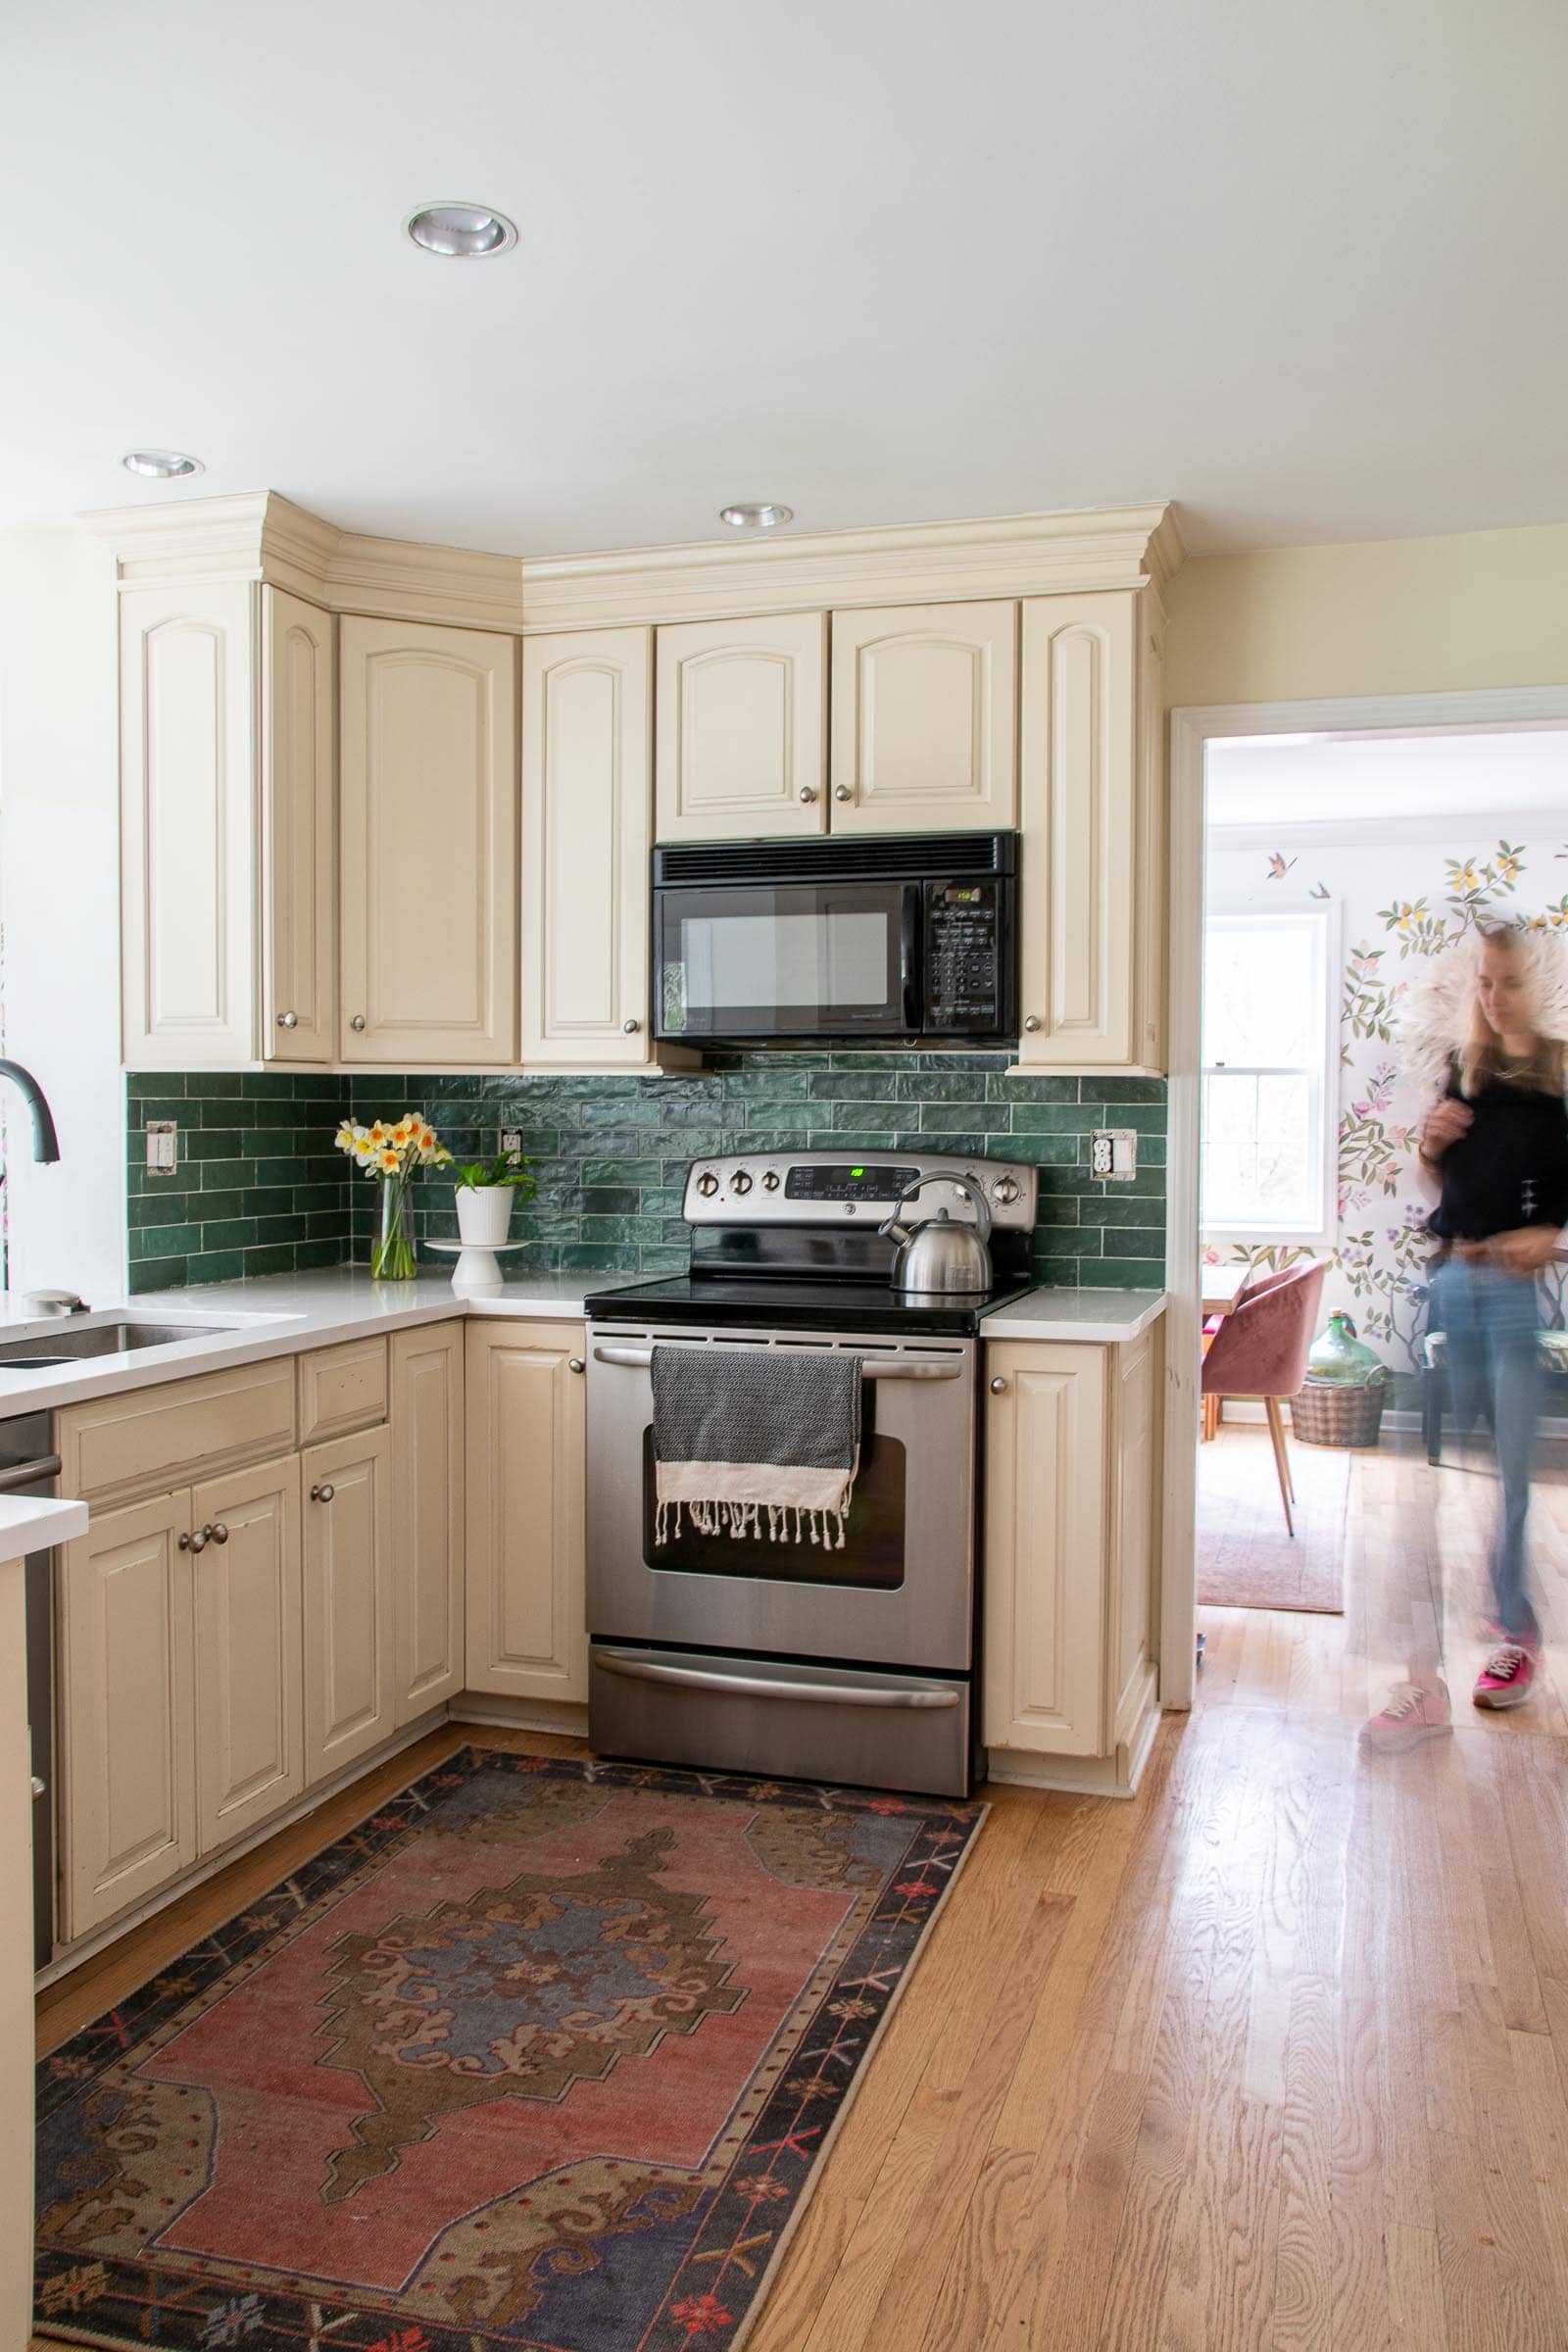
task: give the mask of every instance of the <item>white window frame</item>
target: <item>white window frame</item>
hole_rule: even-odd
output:
[[[1257,1220],[1200,1224],[1203,1244],[1231,1242],[1324,1249],[1337,1240],[1341,995],[1343,986],[1341,907],[1337,899],[1325,902],[1298,899],[1259,907],[1255,902],[1211,905],[1205,911],[1201,943],[1205,961],[1210,930],[1278,930],[1285,921],[1309,927],[1315,936],[1318,976],[1322,1000],[1321,1055],[1315,1074],[1308,1064],[1307,1075],[1316,1077],[1310,1155],[1319,1168],[1318,1216],[1315,1221]],[[1200,1096],[1209,1075],[1297,1075],[1303,1065],[1212,1063],[1203,1058],[1200,1070]]]

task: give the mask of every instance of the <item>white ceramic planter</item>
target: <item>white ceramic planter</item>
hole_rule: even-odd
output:
[[[508,1239],[514,1190],[510,1186],[489,1186],[476,1188],[458,1187],[455,1195],[460,1237],[466,1245],[482,1248],[494,1248]]]

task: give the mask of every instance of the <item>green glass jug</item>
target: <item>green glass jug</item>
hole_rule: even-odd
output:
[[[1344,1309],[1332,1310],[1327,1328],[1312,1345],[1307,1357],[1307,1377],[1315,1383],[1345,1387],[1363,1386],[1384,1369],[1376,1352],[1356,1337],[1354,1322]]]

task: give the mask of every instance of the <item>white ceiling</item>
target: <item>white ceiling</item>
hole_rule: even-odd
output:
[[[726,499],[783,499],[807,529],[1175,498],[1193,549],[1441,532],[1568,518],[1568,305],[1562,298],[1568,13],[1548,0],[279,0],[223,8],[208,0],[53,0],[7,16],[0,135],[7,232],[0,267],[8,363],[0,376],[0,523],[182,494],[124,476],[116,460],[136,443],[189,448],[208,467],[186,496],[274,487],[344,527],[535,555],[710,538]],[[461,197],[500,206],[520,224],[518,250],[491,263],[438,263],[406,243],[399,223],[418,203]]]
[[[1341,825],[1348,832],[1395,818],[1409,824],[1459,817],[1499,819],[1535,812],[1553,837],[1568,837],[1568,728],[1544,726],[1499,731],[1476,729],[1417,733],[1237,739],[1209,744],[1205,763],[1205,816],[1209,829]]]

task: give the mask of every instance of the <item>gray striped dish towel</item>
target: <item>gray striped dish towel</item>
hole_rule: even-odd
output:
[[[860,1453],[861,1358],[838,1351],[655,1346],[652,1352],[657,1543],[670,1543],[681,1535],[684,1514],[701,1534],[811,1543],[841,1549]]]

